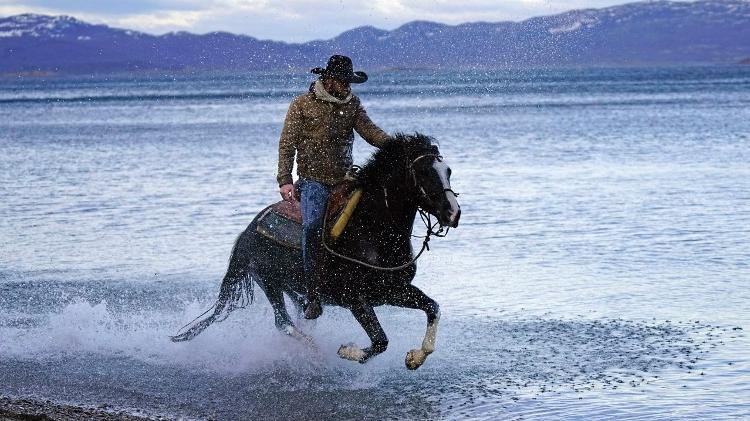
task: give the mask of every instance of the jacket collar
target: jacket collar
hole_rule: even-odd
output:
[[[353,95],[351,92],[343,100],[335,97],[326,91],[321,81],[319,79],[314,83],[312,91],[315,93],[316,98],[324,101],[339,104],[346,104],[352,99]]]

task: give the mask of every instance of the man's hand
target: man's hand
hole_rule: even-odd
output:
[[[294,185],[292,184],[285,184],[280,187],[280,194],[283,200],[287,201],[292,202],[297,200],[294,193]]]

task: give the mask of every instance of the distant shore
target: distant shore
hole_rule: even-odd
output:
[[[122,411],[107,411],[105,408],[97,409],[73,406],[54,403],[50,401],[42,401],[27,399],[16,399],[0,396],[0,421],[13,421],[22,420],[26,421],[67,420],[71,420],[94,419],[104,421],[116,420],[121,421],[138,421],[167,419],[165,418],[147,418],[130,415]]]

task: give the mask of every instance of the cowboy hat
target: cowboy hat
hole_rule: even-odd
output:
[[[311,69],[311,73],[323,75],[351,83],[362,83],[368,80],[367,74],[361,71],[353,71],[352,61],[349,57],[341,55],[334,55],[329,58],[326,68],[322,68],[318,67]]]

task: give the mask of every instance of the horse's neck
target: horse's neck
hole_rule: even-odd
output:
[[[373,232],[388,235],[398,234],[410,238],[417,210],[416,204],[408,193],[402,190],[406,187],[390,181],[384,181],[376,186],[372,186],[365,194],[362,205],[363,207],[361,215],[369,220],[363,221]],[[385,177],[385,180],[397,180],[402,178],[398,176]]]

